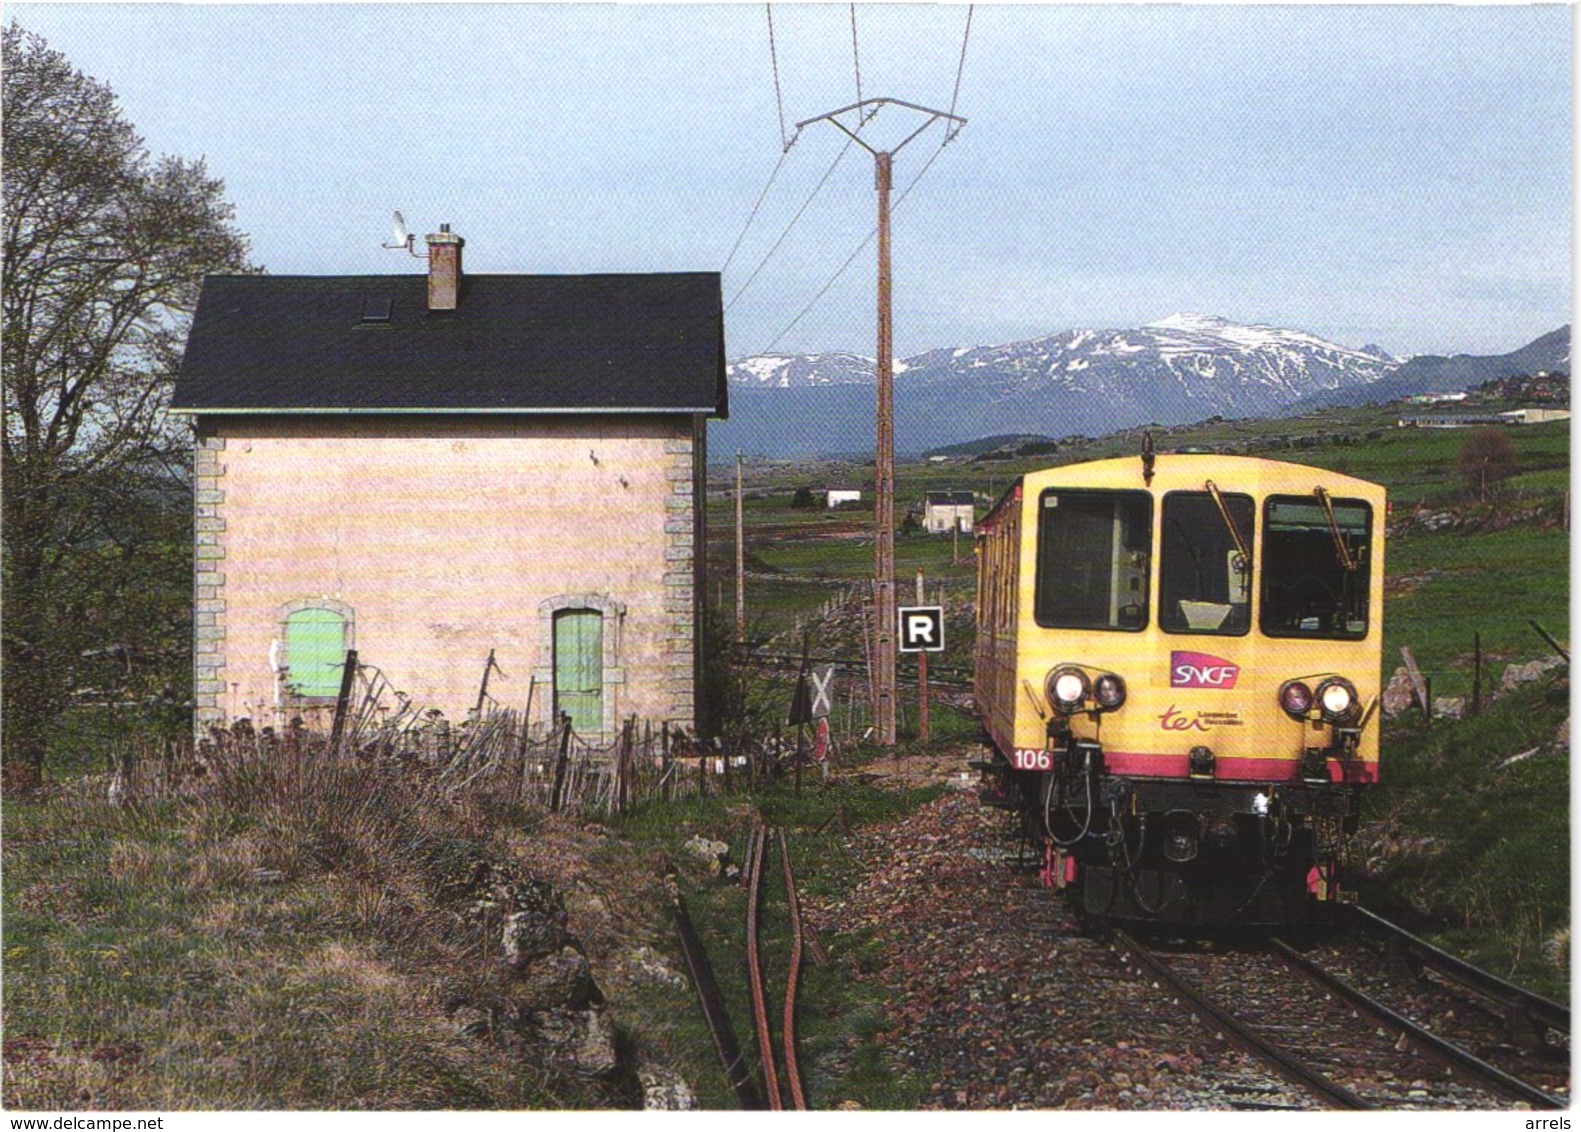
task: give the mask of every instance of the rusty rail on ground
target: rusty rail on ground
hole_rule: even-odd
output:
[[[751,855],[746,863],[748,898],[746,929],[746,944],[750,993],[766,1095],[770,1110],[783,1110],[774,1058],[772,1040],[765,999],[759,946],[760,902],[762,883],[762,869],[767,841],[766,830],[760,827],[753,842]]]
[[[783,829],[777,831],[783,866],[784,878],[790,919],[791,951],[784,1002],[782,1038],[787,1081],[796,1109],[803,1110],[807,1108],[800,1078],[795,1049],[795,1011],[797,990],[802,957],[803,929],[799,901]]]
[[[679,892],[674,892],[672,905],[685,959],[725,1076],[741,1107],[750,1110],[761,1110],[764,1106],[747,1067],[715,978],[711,964]]]

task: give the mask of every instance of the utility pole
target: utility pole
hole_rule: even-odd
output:
[[[897,596],[895,590],[893,472],[894,456],[890,198],[893,155],[941,118],[950,124],[946,140],[967,123],[964,117],[889,98],[871,98],[798,123],[797,132],[814,122],[829,121],[874,156],[878,200],[877,383],[875,477],[875,643],[874,654],[875,682],[874,727],[879,745],[893,747],[896,743]],[[896,106],[928,116],[924,122],[898,143],[886,150],[875,149],[856,133],[882,105]],[[854,130],[841,121],[839,116],[855,111],[859,119]]]
[[[743,504],[743,465],[741,453],[739,449],[736,461],[735,521],[735,578],[736,582],[735,605],[735,639],[738,644],[744,642],[745,638],[744,565]]]
[[[921,743],[928,743],[931,738],[928,693],[928,653],[925,649],[918,652],[919,704],[919,719],[918,738]],[[920,607],[926,603],[923,567],[919,566],[916,573],[916,602]]]

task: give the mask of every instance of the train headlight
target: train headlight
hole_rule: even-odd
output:
[[[1292,680],[1284,683],[1279,690],[1278,697],[1280,707],[1294,719],[1303,719],[1314,703],[1313,691],[1307,684],[1299,680]]]
[[[1111,711],[1118,708],[1124,703],[1126,696],[1126,684],[1119,675],[1112,673],[1103,673],[1093,682],[1093,696],[1100,710]]]
[[[1316,698],[1323,721],[1330,724],[1340,724],[1353,720],[1358,713],[1359,705],[1357,693],[1354,687],[1348,680],[1336,676],[1327,678],[1317,687]]]
[[[1055,710],[1064,714],[1070,714],[1080,710],[1091,690],[1087,675],[1077,667],[1063,666],[1052,670],[1047,679],[1045,689],[1048,700]]]

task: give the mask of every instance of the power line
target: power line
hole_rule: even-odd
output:
[[[748,278],[736,292],[725,306],[725,310],[729,311],[758,276],[783,243],[807,209],[830,178],[838,165],[853,144],[853,140],[848,139],[827,170],[786,226],[778,238]]]
[[[790,146],[786,146],[782,151],[763,189],[760,193],[741,231],[738,235],[724,264],[720,269],[721,275],[728,269],[758,213],[788,155]]]
[[[957,73],[949,111],[952,116],[956,107],[967,50],[973,12],[975,5],[969,5]],[[949,135],[953,137],[953,132],[958,132],[959,126]],[[950,139],[947,135],[946,141]]]
[[[779,120],[780,138],[782,146],[782,153],[790,147],[786,137],[785,124],[781,91],[779,76],[772,18],[772,4],[766,4],[771,62]]]
[[[877,235],[877,228],[873,227],[842,264],[804,307],[771,341],[760,353],[767,354],[798,324],[839,280]],[[893,208],[897,210],[931,166],[954,135],[948,134],[907,186],[896,198]]]
[[[853,1],[850,5],[851,28],[852,34],[853,59],[856,83],[857,102],[861,103],[863,99],[858,46],[855,5]]]

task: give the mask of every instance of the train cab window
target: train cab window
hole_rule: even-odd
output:
[[[1040,496],[1037,568],[1034,610],[1036,622],[1042,627],[1137,631],[1146,627],[1149,616],[1149,581],[1151,550],[1152,497],[1147,492],[1050,489]]]
[[[1367,635],[1369,622],[1371,506],[1360,500],[1330,499],[1326,494],[1268,497],[1265,507],[1260,627],[1265,635],[1276,637],[1308,637],[1324,639],[1361,639]]]
[[[1202,492],[1170,492],[1162,502],[1158,625],[1169,633],[1243,635],[1249,630],[1252,565],[1250,559],[1256,506],[1249,495]]]

